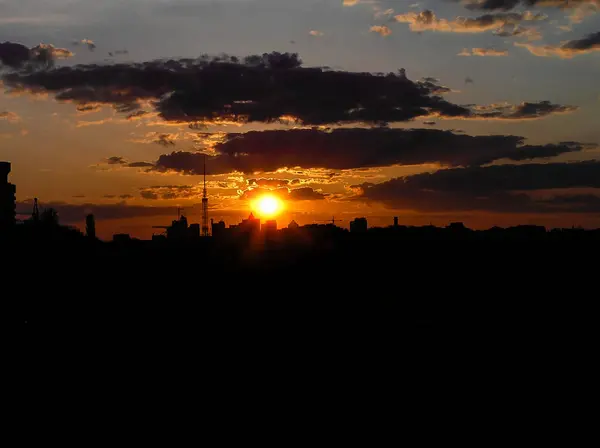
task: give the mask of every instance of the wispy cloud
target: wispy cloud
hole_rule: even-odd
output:
[[[379,34],[384,37],[388,36],[392,34],[392,30],[388,27],[384,25],[383,26],[379,25],[375,25],[377,26],[372,26],[370,29],[371,32],[374,32]]]
[[[430,10],[425,10],[419,13],[411,12],[394,16],[397,22],[404,23],[408,23],[411,31],[417,32],[430,31],[460,33],[481,33],[489,31],[500,31],[509,26],[515,26],[522,22],[537,21],[545,20],[547,16],[540,14],[534,14],[530,12],[520,13],[500,13],[488,14],[473,18],[459,17],[453,20],[443,19],[438,18],[434,12]]]
[[[600,51],[600,31],[589,35],[585,38],[563,42],[560,46],[554,46],[550,45],[538,46],[530,44],[517,42],[513,45],[525,48],[533,55],[543,57],[557,57],[565,59],[569,59],[575,56]]]
[[[508,50],[499,50],[487,48],[474,48],[470,50],[467,48],[465,48],[457,55],[462,56],[492,56],[497,57],[508,56],[509,53]]]

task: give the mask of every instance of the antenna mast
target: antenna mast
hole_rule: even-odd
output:
[[[202,236],[205,237],[209,236],[209,232],[208,205],[208,199],[206,185],[206,155],[204,155],[204,169],[203,173],[204,179],[202,205]]]
[[[38,222],[40,218],[40,216],[38,204],[38,198],[34,198],[34,203],[32,215],[32,219],[34,222]]]

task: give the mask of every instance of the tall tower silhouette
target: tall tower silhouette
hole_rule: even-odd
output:
[[[206,185],[206,155],[204,155],[204,185],[203,189],[202,208],[202,236],[205,237],[209,236],[209,229],[208,206],[208,201]]]

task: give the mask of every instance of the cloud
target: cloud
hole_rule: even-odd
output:
[[[600,10],[600,0],[596,3],[585,3],[577,7],[569,14],[568,19],[571,24],[577,24],[582,22],[586,17],[594,15]],[[569,31],[571,27],[567,27]]]
[[[148,114],[149,114],[149,112],[142,110],[138,110],[126,116],[126,119],[129,120],[135,120],[139,119],[144,116]]]
[[[554,114],[560,114],[571,113],[579,109],[578,107],[555,104],[548,101],[543,101],[539,102],[523,102],[518,105],[513,105],[506,103],[494,104],[487,106],[474,106],[477,118],[486,119],[513,120],[539,119]]]
[[[310,129],[279,131],[250,132],[243,134],[230,134],[226,142],[216,145],[215,149],[217,156],[207,158],[207,172],[211,174],[224,174],[236,171],[250,174],[257,172],[273,172],[285,167],[318,168],[341,170],[359,168],[387,166],[398,164],[411,165],[434,163],[451,166],[465,166],[486,164],[499,159],[524,160],[542,157],[551,157],[564,153],[583,150],[582,144],[570,142],[553,145],[524,145],[523,137],[498,135],[486,136],[475,136],[461,135],[448,131],[429,129],[382,129],[338,129],[328,132]],[[159,156],[155,169],[159,171],[173,171],[198,175],[202,173],[204,157],[202,153],[175,152]]]
[[[288,122],[292,117],[298,124],[315,125],[353,123],[383,124],[430,117],[480,119],[486,117],[472,106],[463,106],[450,103],[440,96],[451,89],[432,82],[430,77],[420,81],[409,80],[404,69],[385,75],[328,70],[321,68],[301,68],[298,56],[294,54],[271,53],[260,56],[250,56],[241,61],[235,57],[223,56],[215,60],[210,58],[166,60],[135,64],[97,65],[81,65],[31,73],[10,73],[3,76],[6,85],[20,92],[29,91],[34,95],[44,91],[54,93],[58,101],[73,102],[80,107],[92,104],[111,104],[117,112],[130,113],[141,108],[142,102],[152,102],[161,118],[170,122],[186,122],[202,127],[209,123]],[[173,147],[174,139],[165,134],[165,138],[158,138],[156,143]]]
[[[81,41],[76,40],[71,43],[75,46],[77,46],[80,44],[86,45],[89,51],[94,52],[97,47],[95,43],[90,39],[86,39],[79,40]]]
[[[256,186],[265,187],[263,186],[272,187],[280,187],[287,186],[290,182],[289,180],[285,179],[261,178],[257,179],[248,179],[247,181],[248,185],[252,186]]]
[[[175,146],[175,141],[177,137],[176,135],[167,133],[163,133],[165,134],[159,134],[154,142],[155,143],[166,147],[171,146]]]
[[[325,199],[327,195],[317,191],[309,187],[304,187],[290,190],[288,200],[294,201],[313,200],[320,200]]]
[[[46,65],[50,65],[57,59],[66,59],[74,56],[74,53],[67,49],[62,48],[58,48],[51,44],[40,43],[40,44],[34,47],[30,51],[30,59],[42,63]]]
[[[285,117],[295,117],[300,123],[316,125],[349,122],[363,122],[374,123],[406,121],[433,113],[443,116],[467,116],[470,112],[467,108],[450,103],[437,95],[448,90],[429,83],[414,82],[408,79],[404,71],[382,75],[329,70],[321,68],[301,68],[298,55],[272,53],[261,56],[250,56],[241,61],[236,58],[213,60],[204,58],[156,61],[136,64],[82,65],[32,73],[12,73],[4,76],[5,85],[19,91],[55,93],[57,100],[83,105],[91,103],[116,105],[118,110],[139,108],[142,100],[153,100],[160,117],[167,121],[209,123],[219,120],[230,122],[276,122]]]
[[[542,35],[538,28],[534,27],[526,27],[518,25],[508,25],[500,28],[494,32],[494,35],[501,37],[514,37],[525,38],[530,41],[534,41],[542,39]]]
[[[145,190],[140,192],[141,196],[143,199],[154,200],[158,200],[159,198],[158,194],[155,193],[151,191],[149,191]]]
[[[392,30],[388,27],[384,25],[378,25],[374,26],[371,26],[370,31],[370,32],[374,32],[379,34],[384,37],[388,36],[392,34]]]
[[[107,159],[107,163],[110,165],[123,165],[127,163],[127,162],[123,157],[117,156],[112,156]]]
[[[429,10],[425,10],[419,13],[411,12],[394,16],[397,22],[404,23],[408,23],[411,31],[418,32],[429,31],[463,33],[481,33],[489,31],[499,31],[510,26],[515,26],[524,21],[536,21],[545,20],[546,16],[529,12],[521,13],[502,13],[488,14],[473,18],[458,17],[453,20],[439,19],[433,11]]]
[[[259,187],[246,190],[240,195],[240,199],[245,200],[251,200],[268,193],[281,198],[282,200],[291,201],[320,200],[323,200],[328,196],[309,187],[303,187],[294,189],[282,188],[272,189]]]
[[[132,168],[147,168],[154,167],[154,165],[153,163],[145,162],[133,162],[127,164],[127,167]]]
[[[16,123],[20,121],[21,117],[16,113],[9,111],[2,111],[4,112],[0,112],[0,121],[7,121],[10,123]]]
[[[19,68],[24,64],[30,61],[30,49],[23,45],[17,43],[7,42],[0,42],[0,64],[13,68]]]
[[[507,11],[522,5],[528,7],[534,6],[537,7],[554,7],[564,9],[570,9],[579,7],[583,5],[600,5],[600,0],[465,0],[453,0],[455,1],[465,3],[468,9],[477,10],[503,10]]]
[[[525,48],[531,53],[537,56],[545,57],[556,56],[565,59],[569,59],[575,56],[600,51],[600,31],[589,35],[581,39],[568,41],[559,46],[550,46],[552,45],[539,46],[523,43],[515,43],[516,46]]]
[[[163,186],[151,186],[140,189],[142,198],[151,200],[164,199],[162,200],[183,199],[196,198],[201,196],[202,192],[196,187],[189,185],[165,185]]]
[[[324,33],[320,31],[314,30],[312,30],[308,33],[312,36],[319,37],[324,35]]]
[[[58,48],[50,44],[41,43],[33,48],[29,48],[21,44],[10,42],[0,43],[0,64],[15,69],[26,68],[30,70],[39,69],[45,69],[53,67],[56,60],[68,58],[74,55],[71,51],[63,48]]]
[[[101,108],[101,104],[89,103],[87,104],[81,104],[77,106],[77,112],[81,113],[81,114],[98,112]]]
[[[92,40],[88,39],[83,39],[81,42],[88,47],[89,50],[93,52],[96,48],[96,45]]]
[[[359,0],[343,0],[343,6],[353,6],[359,3],[361,1]]]
[[[471,50],[465,48],[457,55],[462,56],[496,56],[494,57],[508,56],[509,53],[508,50],[499,50],[487,48],[474,48]]]
[[[352,187],[362,193],[356,198],[360,200],[381,202],[392,208],[425,211],[472,211],[553,213],[564,212],[593,212],[600,213],[600,196],[592,195],[568,194],[568,188],[600,188],[600,161],[591,162],[513,165],[462,168],[442,170],[432,173],[419,174],[395,179],[379,184],[365,184]],[[551,198],[534,199],[532,193],[540,190],[556,190],[550,192]]]

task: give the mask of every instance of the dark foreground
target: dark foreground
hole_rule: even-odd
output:
[[[454,340],[467,340],[483,347],[491,341],[530,341],[535,340],[576,341],[582,347],[596,332],[599,240],[580,236],[560,239],[520,238],[475,239],[471,238],[414,239],[379,237],[368,235],[328,239],[207,241],[154,244],[147,242],[66,244],[55,241],[31,241],[9,244],[2,257],[7,261],[2,280],[5,302],[16,308],[16,321],[29,333],[61,334],[98,339],[162,341],[186,348],[201,341],[205,345],[226,343],[282,345],[307,342],[412,341],[413,346],[449,343]]]

